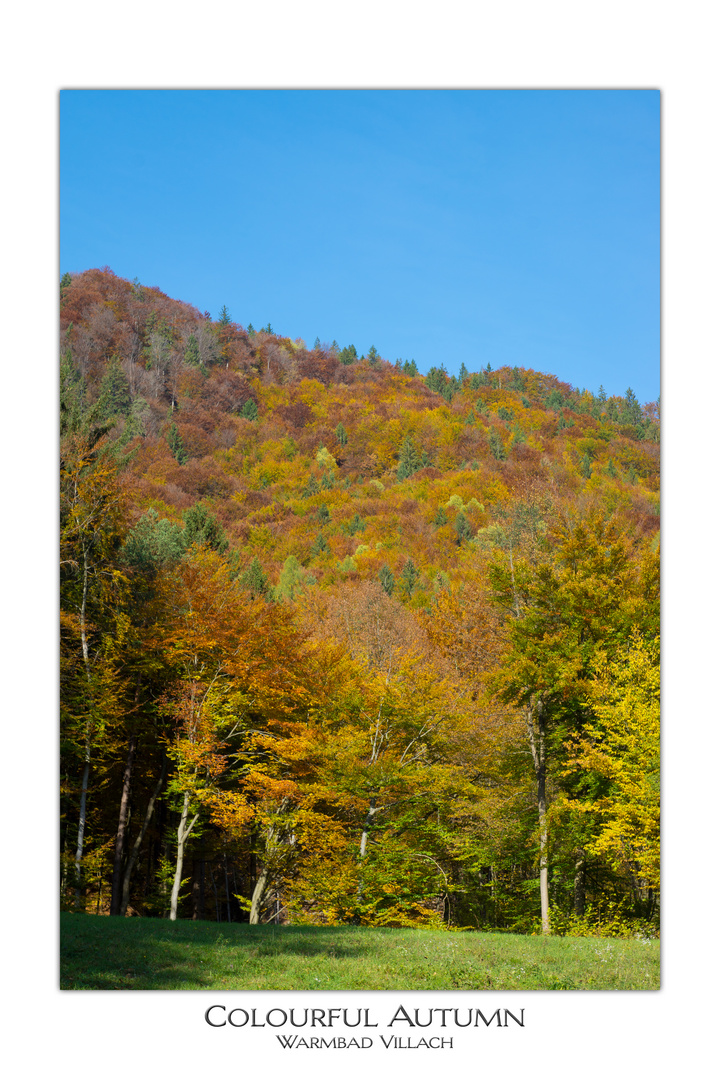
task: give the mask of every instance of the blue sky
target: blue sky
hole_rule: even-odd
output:
[[[414,358],[422,372],[443,363],[450,373],[512,363],[552,373],[576,386],[622,394],[630,385],[643,403],[657,398],[660,384],[660,94],[656,91],[311,91],[62,91],[60,95],[60,270],[75,272],[101,265],[217,315],[224,303],[237,323],[263,325],[293,337],[355,345],[361,354],[373,344],[389,360]]]

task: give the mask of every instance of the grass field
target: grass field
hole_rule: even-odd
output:
[[[480,990],[657,990],[660,984],[660,950],[658,941],[560,937],[545,938],[490,933],[371,929],[354,927],[259,926],[62,914],[60,926],[60,987],[69,990]]]

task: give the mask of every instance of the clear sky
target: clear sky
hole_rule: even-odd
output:
[[[623,394],[630,385],[642,403],[657,398],[660,384],[660,94],[652,90],[367,91],[67,90],[61,93],[60,146],[60,272],[104,266],[216,315],[225,304],[234,320],[306,340],[354,344],[362,354],[373,344],[389,360],[414,358],[422,372],[444,363],[449,372],[511,363],[552,373],[578,387]]]

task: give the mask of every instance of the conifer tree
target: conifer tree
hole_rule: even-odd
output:
[[[347,434],[342,423],[338,423],[335,432],[336,437],[339,443],[343,447],[347,445]]]
[[[258,416],[258,408],[256,402],[250,397],[244,404],[241,410],[240,415],[251,421],[257,420]]]
[[[254,596],[268,597],[269,583],[267,575],[264,572],[256,555],[247,569],[240,577],[240,583]]]
[[[413,563],[412,559],[408,558],[404,566],[400,576],[404,587],[409,597],[412,593],[416,583],[420,576],[419,572]]]
[[[397,474],[398,480],[404,480],[418,471],[421,467],[420,459],[413,443],[408,435],[405,440],[401,449]]]
[[[388,596],[391,596],[395,587],[395,579],[393,573],[385,563],[381,568],[378,575],[380,583]]]
[[[223,528],[214,515],[201,503],[197,503],[183,513],[184,526],[184,541],[187,548],[195,544],[207,545],[222,555],[228,548],[229,544]]]
[[[188,454],[184,447],[183,442],[176,425],[173,422],[168,433],[167,439],[171,452],[180,465],[186,464],[188,460]]]

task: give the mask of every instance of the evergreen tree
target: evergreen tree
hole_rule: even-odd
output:
[[[413,377],[418,376],[419,372],[416,362],[413,359],[409,361],[405,361],[402,368],[404,374]]]
[[[319,493],[320,489],[319,485],[315,477],[311,475],[303,492],[303,497],[311,497]]]
[[[379,357],[379,354],[374,345],[372,345],[369,350],[367,355],[369,361],[372,365],[376,364]]]
[[[62,277],[60,283],[60,295],[61,299],[71,284],[72,278],[69,272],[66,272]]]
[[[317,511],[317,518],[322,524],[326,524],[330,522],[331,518],[330,512],[325,504],[321,504]]]
[[[247,327],[247,333],[249,337],[255,336],[256,332],[252,323],[250,322]]]
[[[378,575],[380,583],[382,587],[389,597],[392,595],[395,587],[395,579],[393,574],[388,566],[385,563],[381,568]]]
[[[592,475],[592,468],[591,459],[587,451],[583,456],[580,467],[580,473],[584,478],[589,479]]]
[[[348,524],[346,530],[348,535],[352,535],[364,532],[366,527],[366,521],[356,512],[351,520]]]
[[[320,555],[330,551],[330,547],[324,536],[320,532],[310,548],[313,555]]]
[[[112,356],[100,385],[99,403],[99,416],[104,419],[108,419],[118,416],[125,416],[129,413],[131,406],[131,395],[128,381],[123,371],[118,356]]]
[[[241,416],[251,421],[254,421],[258,419],[258,408],[256,402],[250,397],[244,404],[240,412]]]
[[[334,486],[333,478],[327,473],[323,473],[321,484],[321,490],[332,490]]]
[[[197,503],[183,513],[185,546],[188,548],[195,544],[209,546],[221,555],[228,549],[229,544],[222,526],[214,515],[201,503]]]
[[[352,344],[340,350],[339,357],[340,362],[344,365],[350,365],[356,362],[358,358],[357,350]]]
[[[497,432],[493,430],[489,437],[489,445],[492,453],[496,460],[504,460],[507,456],[503,443]]]
[[[404,566],[400,576],[404,587],[409,597],[412,593],[416,583],[420,576],[419,572],[412,561],[409,557]]]
[[[458,377],[459,383],[462,385],[469,375],[469,373],[464,362],[461,365]]]
[[[444,508],[441,505],[437,510],[433,519],[433,524],[437,527],[442,527],[448,523],[448,518]]]
[[[400,481],[405,479],[417,472],[421,467],[420,459],[412,441],[408,435],[405,440],[401,449],[397,474],[397,479]]]
[[[197,336],[191,332],[188,339],[184,355],[185,362],[194,366],[199,367],[201,362],[199,346]]]
[[[263,572],[262,567],[256,555],[252,562],[245,572],[240,577],[240,583],[254,596],[261,596],[267,598],[269,591],[269,583],[267,575]]]
[[[319,350],[321,347],[321,343],[318,335],[316,338],[313,347],[314,350]]]
[[[482,375],[478,373],[473,373],[470,378],[469,386],[471,390],[476,390],[480,388],[484,381]]]
[[[447,372],[443,364],[439,367],[431,367],[425,379],[426,386],[430,389],[438,393],[442,393],[448,381]]]
[[[473,530],[463,511],[461,509],[456,517],[455,524],[455,529],[457,536],[457,543],[460,544],[471,539],[473,535]]]
[[[225,326],[229,325],[231,321],[230,314],[225,304],[223,306],[218,317],[218,321],[220,325]]]
[[[628,425],[639,425],[642,421],[642,410],[636,397],[632,389],[628,388],[626,392],[624,403],[621,414],[621,423]]]
[[[172,423],[168,433],[167,440],[172,453],[179,464],[183,465],[187,463],[188,459],[188,454],[184,447],[183,442],[175,423]]]
[[[347,445],[347,434],[342,423],[339,423],[335,430],[335,434],[337,439],[339,443],[343,447]]]
[[[161,565],[176,562],[181,558],[186,549],[185,535],[182,527],[166,519],[160,519],[156,510],[152,507],[140,519],[135,527],[129,531],[123,547],[122,560],[144,573],[152,573]]]

